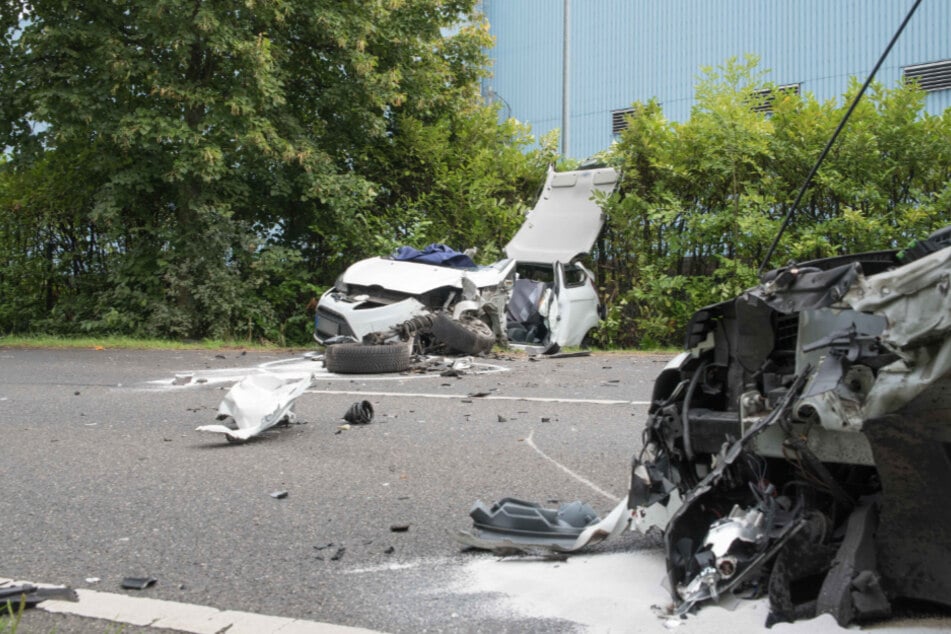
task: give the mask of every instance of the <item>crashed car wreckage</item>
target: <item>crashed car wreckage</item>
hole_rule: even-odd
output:
[[[542,548],[571,552],[629,527],[663,530],[669,586],[677,614],[741,590],[753,595],[769,594],[769,624],[831,614],[841,626],[888,617],[897,601],[951,608],[951,355],[951,225],[904,249],[847,255],[790,265],[763,273],[760,284],[733,299],[698,310],[686,326],[685,351],[672,360],[655,380],[641,452],[633,459],[628,497],[603,520],[567,505],[555,512],[508,498],[489,508],[478,502],[471,512],[475,527],[456,536],[465,545],[496,550]],[[920,2],[916,0],[811,171],[764,261],[764,267],[815,174],[849,116]]]
[[[506,258],[487,266],[476,266],[468,256],[436,244],[421,250],[404,247],[390,257],[367,258],[350,266],[318,301],[315,318],[315,339],[324,344],[343,342],[377,343],[414,340],[424,348],[434,342],[466,355],[486,352],[497,342],[509,343],[551,353],[565,347],[580,345],[587,332],[598,325],[602,309],[592,273],[578,260],[591,249],[603,225],[603,213],[595,194],[613,192],[619,176],[613,168],[602,167],[564,172],[549,170],[540,197],[517,233],[504,248]],[[351,355],[361,351],[350,349],[344,354]]]
[[[568,553],[613,536],[626,528],[663,529],[670,586],[678,614],[742,588],[769,592],[772,623],[831,613],[841,625],[889,616],[894,599],[921,601],[951,607],[951,425],[951,227],[947,227],[908,249],[837,257],[781,268],[765,274],[763,283],[736,298],[698,311],[687,327],[686,350],[671,361],[655,381],[641,453],[633,460],[629,494],[604,520],[574,502],[554,511],[508,497],[489,508],[478,501],[472,510],[474,528],[455,535],[466,546],[500,551],[546,549]]]
[[[951,499],[946,488],[951,479],[951,383],[951,226],[902,252],[888,251],[833,258],[778,269],[767,274],[763,283],[733,300],[699,310],[687,326],[686,351],[673,360],[655,381],[642,455],[634,461],[628,504],[631,509],[666,503],[673,489],[684,497],[672,512],[665,533],[669,579],[682,609],[724,593],[773,564],[768,585],[774,619],[789,620],[829,612],[842,624],[887,616],[891,599],[909,599],[951,606]],[[814,595],[802,597],[803,579],[821,579]]]

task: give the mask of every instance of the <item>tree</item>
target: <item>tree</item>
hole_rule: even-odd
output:
[[[60,294],[49,308],[66,328],[172,336],[282,336],[289,324],[303,327],[302,303],[351,260],[407,234],[407,221],[433,200],[430,190],[446,151],[431,142],[446,130],[457,135],[470,118],[487,128],[466,138],[472,150],[503,153],[526,142],[523,131],[499,126],[478,98],[478,82],[485,72],[486,29],[473,16],[474,0],[340,0],[329,4],[297,1],[133,0],[72,4],[49,0],[5,0],[0,7],[3,30],[0,75],[3,144],[13,149],[4,170],[0,225],[15,226],[23,212],[38,217],[30,182],[46,181],[53,164],[60,188],[86,193],[68,205],[52,204],[42,213],[58,227],[68,220],[92,246],[90,253],[69,251],[57,241],[49,254],[30,250],[28,260],[44,260],[50,272],[67,257],[83,261],[75,271],[50,273],[49,285],[64,287],[83,277],[83,301],[69,302]],[[505,198],[513,215],[522,197],[490,165],[455,164],[448,169],[494,174],[485,195]],[[402,156],[416,156],[427,168],[413,171]],[[479,226],[475,239],[491,241],[490,229]],[[464,25],[449,37],[442,32],[462,20]],[[14,292],[13,286],[0,286],[0,299]],[[433,214],[450,214],[442,199]],[[16,245],[7,239],[0,246],[8,254]]]
[[[601,342],[610,345],[680,345],[680,332],[695,309],[725,300],[757,282],[756,271],[803,181],[859,88],[854,80],[839,102],[818,103],[813,96],[778,91],[757,68],[755,57],[741,62],[730,60],[716,69],[707,69],[697,85],[697,102],[688,121],[678,125],[665,120],[657,102],[635,104],[627,126],[609,158],[624,173],[620,191],[607,202],[608,227],[599,258],[599,276],[607,292],[608,318],[600,331]],[[854,252],[901,247],[948,223],[948,204],[951,200],[950,114],[923,116],[923,93],[914,86],[901,85],[889,90],[876,84],[859,105],[815,179],[773,259],[773,265]],[[771,90],[770,114],[756,108]]]

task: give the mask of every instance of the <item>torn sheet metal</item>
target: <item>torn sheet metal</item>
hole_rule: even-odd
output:
[[[244,441],[257,435],[283,421],[293,422],[296,418],[293,408],[296,400],[302,394],[313,384],[314,378],[313,374],[303,379],[286,379],[271,373],[250,375],[232,387],[221,402],[218,409],[219,419],[231,416],[237,425],[237,429],[218,424],[200,426],[196,430],[225,434],[229,441]]]
[[[574,552],[618,535],[631,525],[633,511],[628,508],[626,497],[604,519],[600,519],[589,505],[578,502],[563,504],[558,510],[544,509],[539,505],[509,498],[505,498],[488,508],[480,501],[476,502],[470,514],[474,521],[473,531],[458,531],[454,536],[457,541],[469,547],[500,552],[523,551],[535,548],[563,552]]]
[[[713,523],[708,531],[704,545],[710,547],[712,553],[719,558],[728,554],[735,542],[743,542],[759,546],[763,544],[767,538],[766,529],[766,517],[764,512],[758,509],[745,510],[735,504],[729,516]]]

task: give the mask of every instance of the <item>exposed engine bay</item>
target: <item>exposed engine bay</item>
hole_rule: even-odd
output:
[[[951,606],[951,491],[951,376],[951,227],[907,249],[839,257],[781,268],[765,275],[763,283],[732,300],[699,310],[688,325],[684,352],[669,364],[656,380],[642,454],[634,460],[628,506],[636,513],[658,503],[671,512],[665,531],[668,576],[679,612],[742,587],[770,593],[772,621],[787,621],[831,612],[841,624],[888,616],[892,601],[909,599]]]

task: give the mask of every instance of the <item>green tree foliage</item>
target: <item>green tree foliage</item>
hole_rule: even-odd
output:
[[[0,173],[0,326],[3,330],[93,331],[180,337],[229,336],[303,340],[307,335],[304,304],[353,260],[389,248],[399,242],[443,239],[497,249],[542,174],[543,151],[524,156],[527,132],[513,123],[497,124],[496,111],[481,104],[477,86],[486,69],[487,27],[473,18],[474,0],[341,0],[336,2],[136,0],[70,3],[53,0],[2,0],[0,64],[0,140],[10,151]]]
[[[854,80],[841,100],[819,103],[813,96],[778,91],[757,68],[757,59],[750,57],[705,70],[697,85],[697,101],[689,120],[680,124],[666,121],[657,102],[637,103],[609,159],[624,173],[620,191],[607,202],[608,227],[599,246],[598,273],[605,290],[609,315],[599,334],[602,344],[627,346],[680,345],[681,330],[695,309],[727,299],[757,282],[757,270],[805,178],[860,86]],[[901,85],[891,90],[876,84],[859,105],[815,179],[772,260],[771,266],[846,253],[901,247],[951,222],[951,112],[938,117],[923,114],[924,95],[917,87]],[[769,115],[755,107],[766,105],[764,90],[770,90]]]

